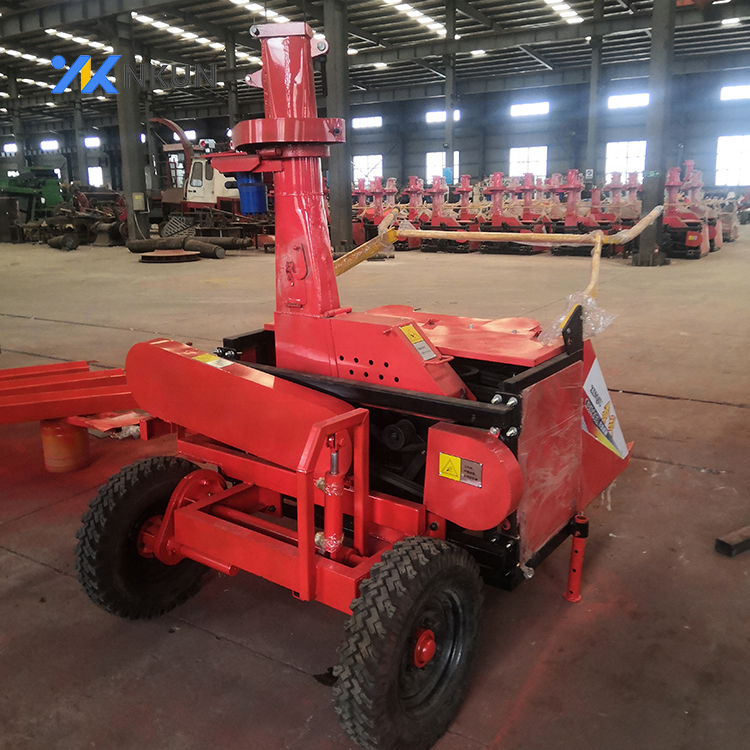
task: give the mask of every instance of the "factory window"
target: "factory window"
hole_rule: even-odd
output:
[[[446,152],[444,151],[426,153],[426,181],[432,183],[433,177],[437,175],[446,177],[446,182],[455,184],[459,182],[459,151],[453,151],[453,165],[451,175],[446,175]]]
[[[382,116],[371,116],[369,117],[356,117],[352,118],[352,128],[355,129],[378,128],[382,127],[383,121]]]
[[[606,157],[605,164],[606,178],[609,183],[614,172],[619,172],[626,178],[629,173],[638,172],[639,178],[642,182],[645,165],[646,147],[647,141],[608,142],[606,146]]]
[[[187,140],[191,141],[196,139],[196,130],[183,130],[184,134]],[[174,141],[179,141],[180,139],[177,133],[173,131],[173,137]]]
[[[88,184],[92,187],[103,187],[104,183],[103,174],[103,170],[101,166],[89,166],[88,169]]]
[[[210,161],[205,162],[205,179],[211,181],[209,180],[213,180],[213,174],[214,170],[212,165]]]
[[[530,172],[536,177],[540,177],[545,178],[547,174],[547,154],[548,150],[547,146],[537,146],[533,147],[518,147],[510,149],[509,160],[510,164],[509,173],[512,176],[520,176]]]
[[[10,177],[16,177],[20,175],[19,171],[15,170],[8,170],[7,172],[7,176]]]
[[[52,139],[50,140],[44,140],[40,142],[40,147],[42,151],[54,151],[59,149],[59,145],[58,140]]]
[[[374,177],[383,176],[383,156],[378,153],[373,155],[358,155],[353,157],[352,161],[354,182],[357,183],[359,179],[363,178],[368,182]]]
[[[527,103],[511,105],[510,111],[511,117],[518,117],[527,116],[548,114],[550,110],[550,105],[548,100],[543,102]]]
[[[716,175],[715,184],[726,186],[745,186],[750,185],[750,135],[742,136],[723,136],[718,138],[716,165]]]
[[[446,121],[446,111],[444,110],[442,111],[437,111],[427,112],[425,115],[425,121],[428,123],[438,123]],[[454,121],[459,121],[461,114],[459,109],[455,109],[453,112],[453,117]]]
[[[203,164],[197,161],[193,163],[191,174],[190,185],[192,187],[201,187],[203,183]]]
[[[84,138],[84,144],[86,148],[100,148],[101,144],[101,139],[97,136],[90,136]]]
[[[4,153],[9,154],[16,154],[18,149],[18,148],[16,143],[11,142],[4,144],[3,149]]]
[[[647,93],[640,93],[638,94],[617,95],[609,96],[608,101],[608,108],[612,109],[642,107],[649,105],[650,95]]]
[[[53,170],[59,180],[63,179],[62,178],[61,170],[57,168],[56,168]]]
[[[750,99],[750,85],[738,85],[734,86],[726,86],[721,88],[721,100]]]

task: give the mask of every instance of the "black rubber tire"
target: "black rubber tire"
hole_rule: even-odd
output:
[[[82,520],[82,526],[77,533],[76,566],[79,581],[90,599],[107,612],[128,619],[153,619],[183,603],[199,590],[207,568],[191,560],[184,560],[173,566],[166,565],[154,558],[146,558],[139,553],[136,545],[138,533],[144,522],[153,516],[163,514],[175,487],[184,477],[199,468],[194,464],[178,457],[154,457],[135,462],[110,478],[100,489]]]
[[[482,587],[478,565],[468,553],[445,541],[413,536],[395,544],[371,570],[370,577],[361,583],[360,596],[351,603],[352,614],[345,627],[345,640],[340,650],[340,661],[334,671],[337,681],[333,688],[337,714],[344,729],[352,740],[366,750],[427,750],[446,732],[459,709],[466,691],[477,647],[482,601]],[[425,667],[418,669],[411,661],[415,646],[414,634],[419,627],[428,627],[434,631],[437,648],[435,655]]]

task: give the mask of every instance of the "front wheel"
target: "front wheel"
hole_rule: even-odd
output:
[[[153,619],[173,609],[198,591],[207,568],[187,558],[172,566],[162,563],[152,555],[144,554],[139,538],[143,530],[160,522],[174,490],[183,478],[199,468],[194,464],[178,457],[155,457],[138,461],[115,474],[99,491],[82,520],[82,525],[77,534],[78,542],[76,549],[78,579],[90,599],[104,610],[127,619]]]
[[[334,672],[338,679],[333,689],[337,712],[343,727],[352,740],[367,750],[427,750],[446,732],[462,703],[477,647],[482,599],[481,583],[478,566],[468,553],[445,541],[414,536],[395,544],[370,571],[370,578],[362,582],[359,597],[352,602],[352,615],[345,627],[345,640],[340,652],[340,661]]]

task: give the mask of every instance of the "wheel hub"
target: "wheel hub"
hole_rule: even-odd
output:
[[[418,668],[424,668],[432,659],[436,652],[436,642],[434,632],[426,628],[421,628],[416,631],[415,635],[416,641],[413,656],[413,664]]]
[[[156,537],[163,519],[163,515],[155,515],[144,522],[138,533],[136,544],[138,552],[141,556],[152,559],[155,555],[154,551]]]

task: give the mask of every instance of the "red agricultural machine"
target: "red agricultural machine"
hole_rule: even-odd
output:
[[[164,338],[134,345],[127,357],[126,377],[138,406],[174,427],[179,455],[138,461],[110,479],[92,502],[78,534],[77,575],[90,599],[109,612],[130,619],[158,617],[196,593],[208,568],[232,576],[244,570],[289,588],[299,600],[315,600],[350,614],[335,676],[335,707],[346,733],[363,748],[426,750],[446,731],[463,701],[477,647],[482,597],[481,580],[512,589],[571,533],[576,540],[567,599],[576,600],[586,522],[580,513],[629,463],[629,453],[591,343],[584,340],[582,307],[574,305],[550,343],[540,341],[541,324],[526,318],[489,320],[419,312],[400,304],[358,313],[340,302],[324,204],[320,159],[345,138],[343,119],[317,118],[312,58],[328,50],[305,23],[254,26],[250,33],[261,40],[265,118],[241,122],[232,130],[237,151],[213,156],[214,168],[235,178],[249,210],[263,207],[263,174],[273,173],[276,203],[276,311],[265,329],[228,339],[214,355]],[[605,239],[599,234],[571,238],[595,246],[595,268]],[[439,238],[443,231],[411,229],[405,236]]]

